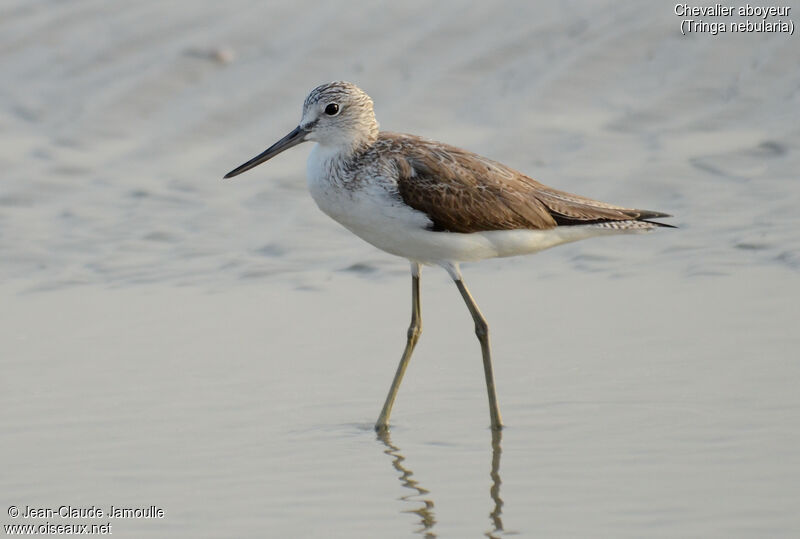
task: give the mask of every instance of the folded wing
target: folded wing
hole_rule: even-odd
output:
[[[398,191],[405,204],[426,214],[432,223],[431,230],[467,233],[480,231],[526,229],[546,229],[562,226],[601,224],[622,221],[645,221],[649,219],[669,216],[664,213],[620,207],[550,188],[504,165],[458,148],[408,135],[381,133],[382,143],[390,146],[403,145],[403,152],[392,152],[400,157],[395,159],[398,181]],[[655,226],[671,226],[660,223],[651,223]]]

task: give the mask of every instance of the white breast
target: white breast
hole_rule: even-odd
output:
[[[338,166],[338,151],[318,144],[311,152],[307,165],[307,180],[310,194],[322,211],[363,239],[384,250],[400,256],[407,256],[406,252],[397,252],[398,243],[403,243],[402,238],[413,230],[425,230],[431,223],[425,214],[407,206],[393,193],[394,181],[377,173],[372,177],[360,177],[349,176],[344,168]]]

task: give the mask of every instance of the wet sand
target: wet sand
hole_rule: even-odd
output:
[[[13,2],[0,10],[0,163],[4,171],[0,189],[0,397],[2,524],[45,522],[7,516],[7,507],[161,507],[164,519],[49,520],[53,523],[110,522],[120,537],[373,537],[509,535],[647,537],[793,537],[800,531],[798,349],[800,270],[800,131],[792,114],[800,105],[797,37],[782,35],[682,35],[670,6],[644,10],[636,2],[578,3],[569,8],[516,5],[497,13],[488,6],[366,4],[362,6],[252,3],[133,4]],[[492,441],[479,350],[468,313],[445,273],[434,267],[423,271],[423,334],[396,403],[390,439],[378,439],[372,429],[402,349],[410,309],[407,263],[367,246],[321,214],[305,192],[304,162],[311,145],[300,147],[232,182],[220,176],[295,127],[304,95],[318,83],[339,78],[355,81],[373,96],[382,128],[425,135],[489,155],[556,187],[603,200],[673,213],[677,230],[575,243],[533,256],[464,266],[465,277],[491,326],[501,411],[508,428]]]

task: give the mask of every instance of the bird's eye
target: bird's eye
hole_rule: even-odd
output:
[[[329,103],[324,110],[325,113],[330,116],[334,116],[338,114],[340,109],[339,110],[339,105],[335,103]]]

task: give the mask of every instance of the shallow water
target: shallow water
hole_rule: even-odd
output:
[[[800,533],[798,347],[800,244],[799,129],[792,113],[800,106],[800,63],[794,35],[681,36],[670,5],[645,11],[634,2],[575,2],[566,7],[515,5],[496,13],[490,6],[364,4],[282,5],[259,2],[135,4],[17,2],[0,7],[0,162],[4,172],[0,187],[0,396],[2,524],[45,522],[7,516],[7,507],[162,507],[164,519],[48,520],[52,523],[111,522],[115,537],[387,537],[430,536],[791,537]],[[353,238],[317,210],[304,189],[304,146],[232,182],[221,182],[222,175],[295,127],[305,93],[321,81],[350,78],[371,93],[383,128],[425,135],[487,154],[554,186],[608,201],[670,212],[680,229],[569,245],[533,256],[464,266],[465,278],[490,323],[500,404],[507,427],[495,440],[489,430],[480,354],[469,315],[445,273],[433,267],[423,271],[423,335],[397,399],[389,439],[371,431],[399,358],[409,315],[408,265]]]

